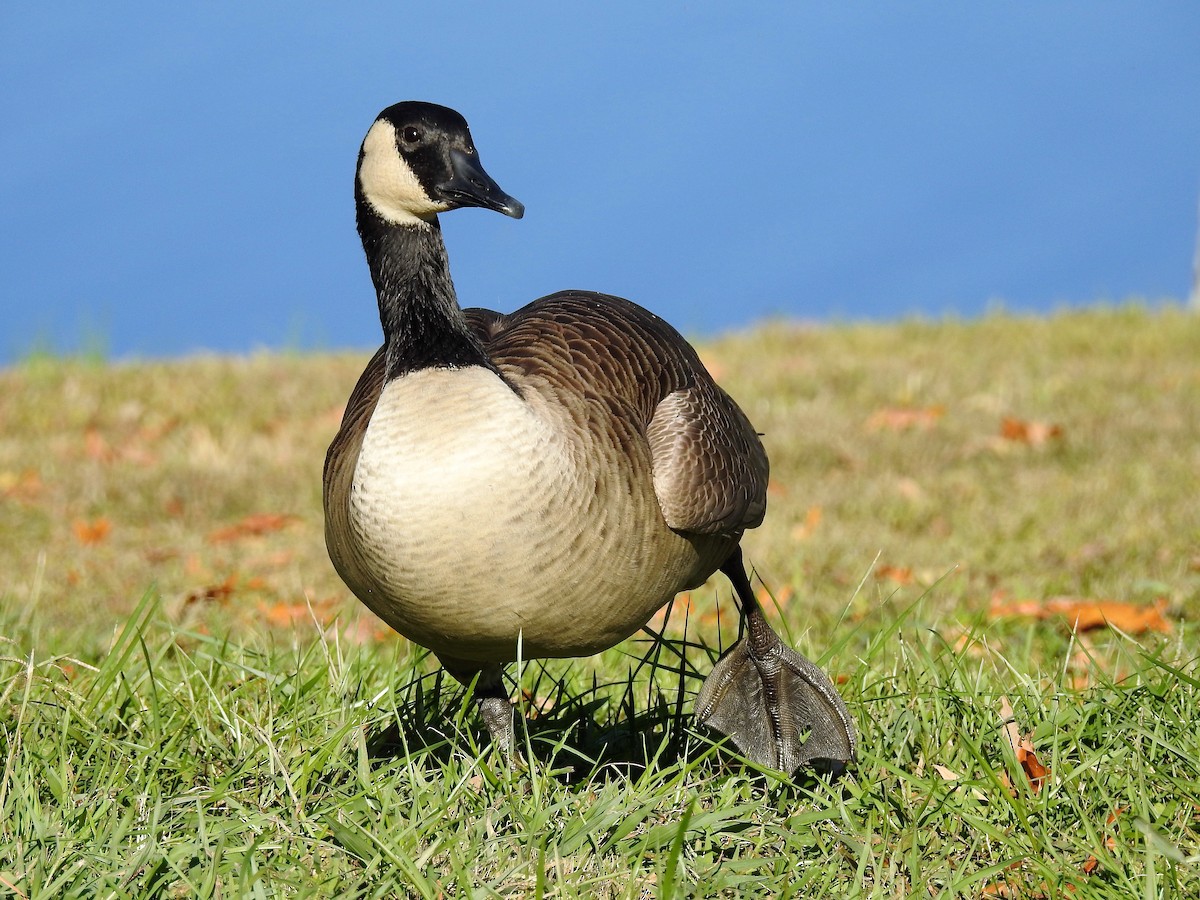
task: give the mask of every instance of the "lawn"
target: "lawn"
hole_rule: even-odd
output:
[[[0,896],[695,897],[1197,897],[1200,886],[1200,317],[1181,308],[1130,305],[1042,316],[817,326],[775,322],[699,345],[704,360],[763,432],[773,471],[767,522],[743,541],[764,600],[788,640],[832,674],[860,727],[860,757],[844,779],[756,770],[690,719],[691,701],[719,651],[737,637],[730,587],[719,579],[681,598],[642,635],[592,659],[525,664],[511,674],[528,766],[514,771],[488,749],[467,696],[426,657],[361,609],[334,574],[323,549],[319,469],[364,356],[279,354],[132,363],[33,356],[0,375]]]

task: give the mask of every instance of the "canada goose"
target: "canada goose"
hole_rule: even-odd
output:
[[[564,290],[508,314],[458,307],[437,214],[465,206],[483,207],[521,219],[524,206],[501,190],[482,168],[465,119],[450,108],[408,101],[386,108],[369,128],[359,153],[355,186],[357,225],[377,293],[384,341],[356,384],[324,464],[324,497],[327,549],[337,571],[357,597],[399,633],[434,652],[446,670],[474,690],[493,743],[513,748],[513,713],[502,680],[503,665],[518,658],[591,656],[629,637],[678,592],[701,585],[718,568],[730,578],[739,599],[746,635],[716,666],[696,700],[697,719],[726,733],[750,760],[790,772],[809,760],[849,761],[857,743],[848,711],[827,676],[775,636],[753,594],[738,549],[743,532],[762,523],[769,466],[758,436],[742,411],[712,379],[689,344],[663,320],[625,299],[592,292]]]

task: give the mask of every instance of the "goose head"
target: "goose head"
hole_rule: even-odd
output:
[[[467,206],[490,209],[520,219],[525,207],[502,190],[482,167],[465,118],[452,109],[428,103],[411,101],[394,104],[381,112],[368,131],[360,150],[355,189],[361,210],[364,205],[388,225],[417,226],[430,223],[438,213]]]

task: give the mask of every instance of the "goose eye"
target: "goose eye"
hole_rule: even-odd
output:
[[[403,131],[403,139],[406,143],[415,144],[421,140],[422,134],[420,130],[413,126],[406,126]]]

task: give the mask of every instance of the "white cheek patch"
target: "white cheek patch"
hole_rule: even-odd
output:
[[[447,209],[447,205],[430,199],[412,170],[401,157],[397,148],[395,128],[389,121],[377,120],[370,128],[364,140],[362,160],[358,174],[365,198],[383,219],[393,224],[421,224],[434,215]]]

